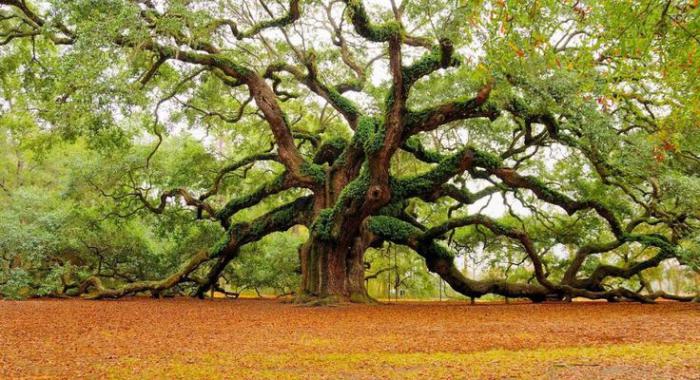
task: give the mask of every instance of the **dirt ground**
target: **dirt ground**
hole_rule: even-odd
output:
[[[311,308],[271,301],[245,300],[129,299],[118,301],[38,300],[20,302],[0,301],[0,379],[30,378],[201,379],[223,378],[238,379],[302,379],[313,378],[390,379],[419,378],[470,379],[533,378],[556,379],[700,379],[700,306],[696,304],[664,303],[655,305],[591,303],[556,304],[472,305],[460,303],[422,303]]]

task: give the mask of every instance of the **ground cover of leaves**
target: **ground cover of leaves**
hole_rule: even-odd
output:
[[[466,303],[405,303],[385,305],[356,305],[332,307],[302,307],[270,300],[208,300],[180,299],[158,300],[136,298],[117,301],[54,300],[0,301],[0,379],[30,378],[35,379],[113,378],[118,379],[318,379],[411,379],[512,379],[700,379],[700,305],[667,302],[655,305],[591,303],[553,304],[470,305]]]

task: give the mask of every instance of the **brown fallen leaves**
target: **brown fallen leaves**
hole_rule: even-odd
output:
[[[700,307],[696,304],[663,303],[656,305],[589,303],[559,304],[470,305],[459,303],[426,303],[308,308],[271,301],[243,300],[201,300],[185,299],[157,300],[135,298],[117,301],[41,300],[18,302],[0,301],[0,378],[303,378],[530,378],[534,377],[573,378],[700,378]]]

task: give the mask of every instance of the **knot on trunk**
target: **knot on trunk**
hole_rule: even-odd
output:
[[[386,201],[388,200],[389,195],[387,189],[379,185],[373,185],[368,189],[368,193],[367,195],[369,200],[373,202]]]

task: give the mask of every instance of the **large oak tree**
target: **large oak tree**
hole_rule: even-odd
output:
[[[611,1],[395,0],[249,0],[82,0],[60,1],[0,0],[0,57],[3,61],[3,113],[33,119],[48,133],[65,138],[89,135],[97,150],[125,139],[152,141],[152,147],[126,172],[107,184],[95,184],[104,196],[122,205],[161,214],[170,207],[190,207],[193,217],[218,222],[223,236],[207,250],[193,253],[180,270],[161,280],[128,282],[120,286],[105,286],[98,276],[84,282],[79,290],[89,298],[115,297],[149,291],[156,294],[182,283],[195,283],[198,296],[218,286],[219,278],[244,245],[298,225],[309,227],[309,239],[299,250],[302,279],[298,300],[366,301],[364,253],[387,242],[408,246],[456,291],[470,297],[492,294],[541,300],[578,297],[649,302],[660,297],[689,300],[693,298],[652,291],[642,273],[667,261],[698,267],[700,208],[699,43],[700,27],[697,2],[670,0]],[[210,132],[241,147],[230,161],[219,160],[216,170],[195,165],[187,169],[188,186],[165,188],[150,182],[153,162],[164,140],[181,128]],[[528,281],[468,278],[454,265],[454,230],[471,231],[474,240],[499,239],[515,244],[524,255],[517,265],[532,273]],[[241,193],[230,179],[234,172],[246,176],[253,167],[269,172],[254,190]],[[625,257],[616,265],[602,262],[596,257],[617,252]],[[484,213],[484,205],[500,204],[501,217]],[[240,215],[261,205],[265,208],[247,220]]]

